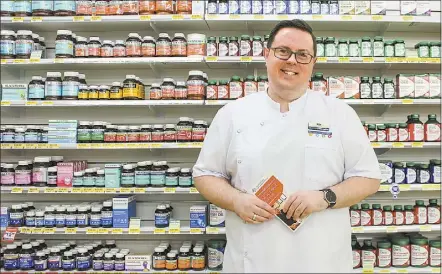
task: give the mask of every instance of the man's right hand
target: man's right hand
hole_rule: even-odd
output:
[[[254,195],[240,192],[236,196],[233,201],[234,211],[241,219],[248,223],[252,223],[257,224],[273,219],[275,215],[275,210],[269,205]]]

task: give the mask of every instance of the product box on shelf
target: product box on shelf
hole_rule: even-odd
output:
[[[9,208],[7,207],[1,207],[0,222],[0,227],[7,227],[9,223]]]
[[[87,161],[76,161],[72,162],[62,162],[57,164],[57,187],[72,187],[73,173],[76,172],[85,170],[87,167]]]
[[[27,84],[2,84],[1,87],[1,100],[6,101],[16,101],[27,100],[28,86]]]
[[[329,96],[336,97],[340,97],[342,93],[346,92],[345,91],[345,88],[344,77],[330,76],[327,80],[328,82]]]
[[[120,195],[113,198],[113,228],[128,228],[129,224],[130,218],[136,216],[136,205],[135,196],[125,195]]]
[[[209,215],[210,213],[209,225],[213,227],[225,227],[225,222],[226,210],[219,207],[213,204],[210,204],[209,207]]]
[[[387,2],[389,1],[371,1],[371,14],[374,15],[386,15],[387,9]]]
[[[400,14],[403,15],[416,15],[417,6],[417,2],[419,1],[401,1],[400,4]]]
[[[429,83],[430,97],[432,98],[436,97],[440,97],[441,91],[441,83],[440,85],[441,79],[441,75],[439,74],[429,74]]]
[[[339,14],[342,15],[354,15],[355,13],[355,2],[357,1],[339,1]]]
[[[415,76],[415,96],[416,98],[421,97],[430,97],[430,91],[429,93],[430,87],[429,78],[429,74],[418,74],[416,75]]]
[[[137,272],[142,272],[149,271],[151,268],[151,255],[126,255],[125,258],[125,269],[126,271]]]
[[[105,187],[108,188],[116,188],[120,187],[121,175],[121,171],[122,167],[121,164],[105,164]]]
[[[406,98],[406,97],[410,98],[414,98],[415,85],[414,80],[415,82],[415,76],[411,74],[399,74],[396,76],[396,80],[397,94],[398,98]]]
[[[205,7],[205,2],[207,1],[199,0],[193,0],[192,3],[192,15],[204,15]]]
[[[370,8],[371,10],[370,1],[354,1],[355,3],[355,14],[358,15],[368,15],[371,13]]]
[[[192,205],[190,209],[190,228],[205,228],[207,225],[207,205]]]
[[[358,99],[360,98],[359,91],[360,81],[360,77],[358,76],[345,76],[344,79],[344,89],[345,99]]]
[[[431,3],[432,1],[426,1],[419,0],[418,2],[417,0],[416,15],[419,16],[430,16],[432,11],[431,8]],[[437,1],[433,1],[434,2],[436,2]]]
[[[48,141],[48,143],[68,144],[72,144],[77,142],[77,132],[78,120],[49,120]]]

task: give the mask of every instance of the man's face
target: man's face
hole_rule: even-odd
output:
[[[268,49],[266,48],[264,53],[266,61],[267,72],[272,91],[278,93],[282,97],[287,97],[289,91],[301,91],[308,87],[308,82],[311,77],[315,61],[317,60],[313,59],[309,64],[301,64],[297,62],[293,54],[288,60],[282,60],[276,57],[274,50]],[[281,48],[290,50],[294,52],[302,52],[314,56],[313,43],[311,35],[309,33],[293,28],[284,28],[278,31],[270,48]]]

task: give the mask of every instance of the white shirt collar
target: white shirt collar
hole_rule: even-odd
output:
[[[309,90],[307,89],[303,95],[297,99],[289,103],[289,112],[293,111],[294,109],[298,108],[307,100],[308,92]],[[268,95],[268,91],[266,91],[265,94],[265,100],[269,106],[273,109],[278,110],[276,111],[280,112],[280,104],[276,102]]]

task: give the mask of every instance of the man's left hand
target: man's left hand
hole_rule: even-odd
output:
[[[322,191],[299,191],[290,195],[284,203],[283,211],[288,219],[292,218],[296,221],[301,220],[306,217],[312,213],[317,212],[324,210],[328,207],[328,203],[324,199],[324,195]]]

